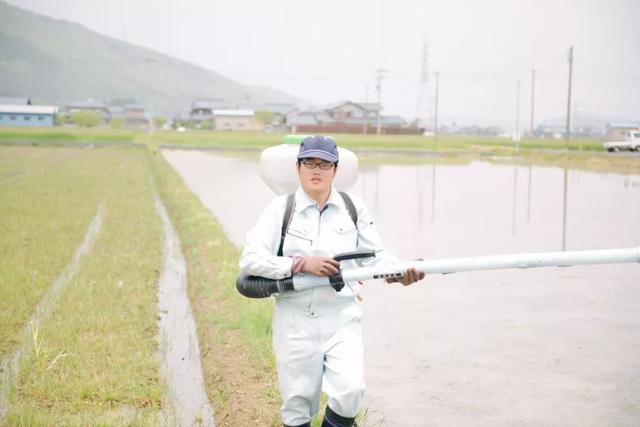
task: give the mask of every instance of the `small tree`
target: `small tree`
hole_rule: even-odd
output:
[[[256,111],[255,116],[257,121],[263,124],[269,124],[273,123],[276,118],[276,114],[274,112],[268,111]]]
[[[153,124],[155,128],[162,128],[165,124],[167,122],[166,118],[160,116],[156,116],[154,117],[153,118]]]
[[[80,111],[72,114],[72,120],[75,125],[83,127],[93,127],[98,126],[101,122],[101,117],[97,113],[90,111]]]

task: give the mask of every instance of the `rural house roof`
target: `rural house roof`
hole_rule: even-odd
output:
[[[326,111],[331,111],[337,109],[346,105],[353,105],[367,111],[374,112],[381,110],[381,106],[377,103],[373,103],[365,102],[360,103],[351,101],[342,101],[338,103],[331,105],[326,108]]]
[[[238,110],[222,109],[213,110],[214,117],[253,117],[255,114],[253,110]]]
[[[125,110],[124,107],[117,105],[109,105],[107,108],[109,112],[112,117],[119,117],[123,116]]]
[[[278,114],[285,115],[293,111],[297,110],[296,105],[291,103],[266,103],[260,108],[257,110],[268,111]]]
[[[59,108],[55,106],[45,105],[0,105],[0,113],[11,114],[56,114]]]
[[[191,108],[192,110],[205,109],[211,110],[219,108],[224,106],[224,100],[215,98],[202,98],[200,99],[195,99],[192,103]]]

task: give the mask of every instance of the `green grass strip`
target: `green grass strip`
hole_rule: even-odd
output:
[[[513,149],[514,143],[507,138],[455,135],[446,135],[440,136],[436,139],[419,135],[372,135],[350,134],[335,134],[334,137],[340,146],[351,149],[369,150],[462,151],[481,152],[502,149]],[[251,132],[233,132],[192,130],[183,132],[169,130],[153,132],[152,142],[156,145],[166,144],[192,146],[246,147],[260,148],[283,143],[284,134]],[[572,151],[583,150],[603,151],[601,143],[593,139],[578,139],[572,140],[567,143],[563,140],[545,139],[525,139],[518,144],[520,149],[568,150]]]
[[[104,142],[133,142],[137,136],[141,131],[128,130],[124,129],[112,129],[104,127],[92,128],[70,127],[44,127],[40,128],[18,127],[0,128],[0,141],[7,141],[14,142],[18,141],[39,142],[93,142],[97,143]]]
[[[75,250],[80,244],[110,179],[109,174],[101,170],[117,165],[117,159],[94,150],[77,150],[61,148],[0,147],[0,160],[11,159],[10,168],[6,162],[0,168],[0,226],[2,237],[0,242],[0,355],[4,354],[18,344],[20,334],[27,320],[32,314],[36,304],[40,301],[55,279],[70,261]]]

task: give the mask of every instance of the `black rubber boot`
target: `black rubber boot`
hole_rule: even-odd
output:
[[[324,418],[323,420],[322,427],[355,427],[355,418],[349,418],[341,416],[337,414],[327,405],[325,412]]]

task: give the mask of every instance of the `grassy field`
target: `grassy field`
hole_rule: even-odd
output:
[[[88,150],[42,148],[0,147],[0,221],[3,237],[0,243],[3,273],[0,278],[0,349],[4,350],[18,344],[18,335],[23,325],[32,313],[33,308],[66,265],[81,242],[89,224],[103,198],[103,190],[109,178],[104,173],[97,174],[92,171],[102,162]]]
[[[30,356],[22,359],[19,379],[10,396],[6,425],[157,425],[164,388],[158,372],[156,329],[156,282],[161,263],[161,228],[150,192],[145,149],[87,149],[12,147],[0,147],[0,222],[4,236],[0,243],[3,273],[0,281],[1,327],[0,352],[3,357],[16,351],[20,342],[19,337],[41,297],[72,257],[99,205],[104,204],[104,220],[92,250],[80,263],[78,272],[61,292],[50,316],[34,334]]]
[[[0,224],[4,237],[0,243],[0,358],[12,355],[27,341],[28,355],[22,359],[19,378],[10,395],[6,425],[157,425],[161,416],[165,386],[159,372],[157,352],[157,281],[162,267],[162,228],[154,206],[149,177],[152,173],[180,237],[187,262],[189,294],[197,324],[207,393],[214,407],[217,425],[279,425],[279,406],[271,344],[270,320],[273,307],[271,300],[249,301],[235,292],[238,251],[227,239],[221,227],[160,155],[148,153],[145,148],[87,148],[0,146]],[[104,205],[104,220],[91,251],[80,261],[78,272],[61,292],[48,318],[33,332],[26,325],[48,289],[70,262],[100,204]]]

